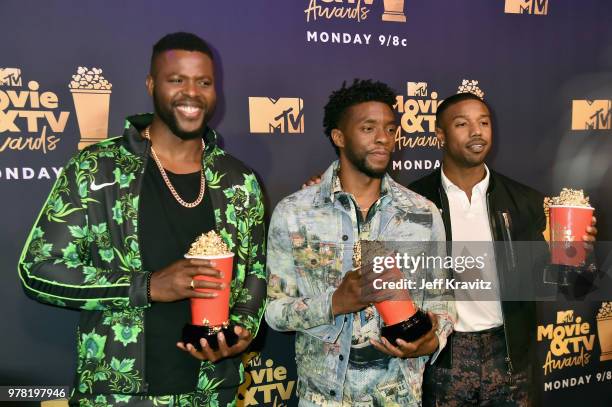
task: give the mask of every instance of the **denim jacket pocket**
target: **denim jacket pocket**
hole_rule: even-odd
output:
[[[298,287],[303,295],[319,295],[325,292],[330,286],[335,287],[338,285],[341,279],[342,253],[341,246],[334,242],[296,238],[292,240],[292,249],[295,267],[298,278]]]

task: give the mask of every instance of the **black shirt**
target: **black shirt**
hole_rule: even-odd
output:
[[[185,208],[177,202],[166,185],[155,162],[150,158],[146,168],[140,200],[139,234],[144,270],[155,272],[182,258],[194,240],[201,234],[215,229],[214,214],[209,194],[205,193],[203,201],[195,208]],[[169,303],[154,302],[145,312],[145,344],[146,348],[145,371],[149,395],[165,395],[187,393],[195,391],[201,362],[175,346],[180,339],[183,326],[190,321],[190,300],[186,299]],[[194,201],[200,191],[200,173],[182,174],[172,174],[166,170],[168,177],[181,198],[188,202]]]

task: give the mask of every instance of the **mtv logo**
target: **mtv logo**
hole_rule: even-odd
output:
[[[548,10],[548,0],[505,0],[505,8],[504,12],[511,14],[527,14],[542,15],[546,15]]]
[[[21,71],[19,68],[0,68],[0,86],[11,86],[18,87],[22,86],[22,82]]]
[[[611,129],[612,121],[612,100],[572,100],[572,130],[604,130]]]
[[[275,99],[267,97],[249,97],[250,133],[265,133],[270,134],[278,132],[281,133],[304,133],[304,123],[303,100],[300,98],[286,98],[284,97]]]
[[[557,317],[556,324],[572,323],[574,320],[574,311],[572,310],[568,310],[566,311],[558,311],[557,313]]]
[[[248,367],[252,368],[256,367],[260,367],[262,365],[261,354],[260,352],[254,352],[248,363]]]
[[[407,95],[409,96],[420,97],[426,97],[428,93],[427,86],[428,86],[426,82],[407,82]]]

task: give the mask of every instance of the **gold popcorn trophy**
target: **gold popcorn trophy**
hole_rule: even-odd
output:
[[[379,335],[386,338],[391,344],[395,345],[398,338],[408,342],[412,342],[420,338],[429,332],[433,327],[428,315],[413,302],[408,291],[406,289],[402,294],[394,299],[387,299],[373,303],[384,323]],[[362,264],[362,246],[361,241],[357,241],[353,248],[353,266],[354,270],[360,268]],[[383,244],[381,247],[381,242],[369,241],[367,249],[370,253],[366,254],[365,258],[370,259],[372,253],[378,250],[384,250]],[[402,278],[402,272],[396,269],[392,271],[395,279]]]
[[[382,21],[399,22],[406,22],[406,17],[404,13],[404,0],[384,0],[384,12],[382,16]]]
[[[549,223],[549,240],[551,256],[551,264],[547,267],[544,282],[566,286],[570,285],[569,280],[570,273],[594,269],[595,265],[590,262],[589,255],[582,238],[591,223],[594,209],[589,202],[589,198],[585,196],[583,190],[578,190],[563,188],[559,196],[544,199],[544,210]]]
[[[232,277],[234,253],[230,251],[220,236],[214,230],[200,236],[192,245],[185,258],[202,259],[214,261],[214,267],[223,273],[223,277],[219,279],[200,275],[196,275],[191,283],[191,289],[200,292],[213,292],[217,296],[213,298],[191,298],[191,323],[187,323],[183,329],[182,340],[185,344],[190,343],[197,349],[201,350],[200,340],[204,338],[213,350],[218,349],[217,333],[223,332],[227,346],[232,346],[237,342],[238,338],[234,331],[234,326],[230,322],[229,314],[230,292]],[[220,290],[215,290],[195,288],[193,283],[198,280],[223,283],[224,288]]]

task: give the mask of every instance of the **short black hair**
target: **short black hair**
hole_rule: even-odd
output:
[[[442,103],[437,107],[436,114],[436,127],[442,128],[442,119],[444,112],[454,105],[463,101],[468,100],[476,100],[480,102],[486,106],[490,114],[491,110],[487,103],[483,99],[476,95],[472,93],[468,92],[463,92],[452,95],[442,101]]]
[[[152,73],[155,59],[158,55],[166,51],[173,50],[198,51],[203,53],[209,57],[214,62],[213,54],[211,48],[203,39],[192,33],[182,32],[174,32],[166,35],[159,40],[153,47],[150,65],[150,72]]]
[[[342,83],[342,87],[331,94],[327,103],[324,108],[324,113],[323,124],[326,134],[338,154],[338,150],[331,137],[332,130],[337,129],[344,118],[346,111],[351,107],[358,104],[366,102],[374,101],[383,103],[387,105],[393,110],[396,99],[396,93],[387,85],[381,82],[370,80],[354,79],[352,85],[346,87],[346,81]]]

